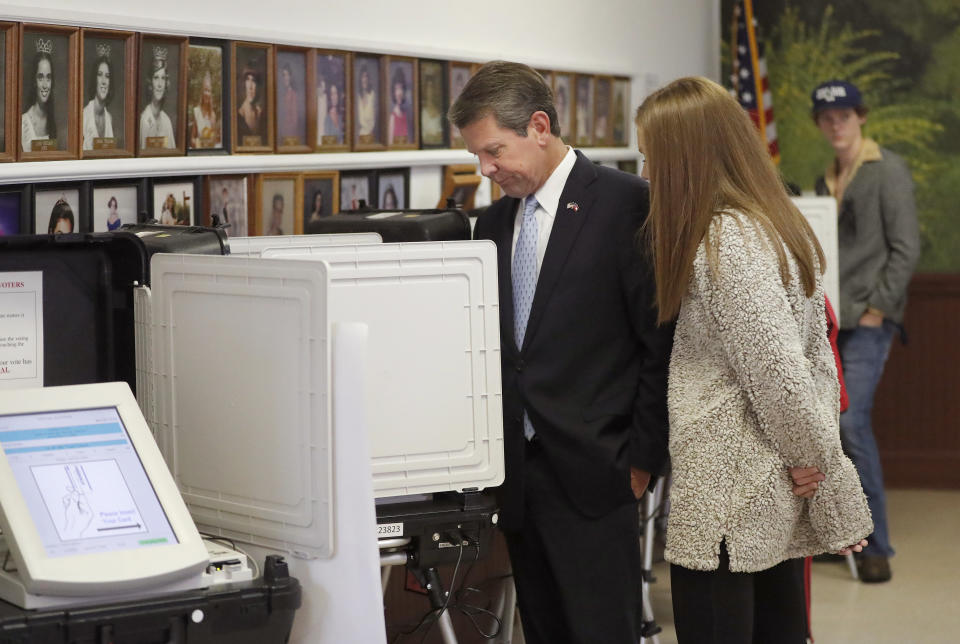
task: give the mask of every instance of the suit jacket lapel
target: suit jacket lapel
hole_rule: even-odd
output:
[[[592,162],[578,152],[576,162],[568,178],[561,196],[538,279],[530,316],[524,336],[524,347],[528,346],[537,329],[548,301],[562,273],[564,265],[585,221],[589,215],[589,211],[596,197],[588,191],[588,187],[596,178],[597,174]],[[567,204],[576,204],[577,208],[568,208]],[[512,313],[510,319],[512,324]]]
[[[509,199],[498,225],[496,244],[498,249],[498,267],[499,275],[507,277],[499,280],[500,291],[501,331],[501,336],[510,338],[509,342],[502,343],[501,349],[516,353],[518,349],[514,335],[514,316],[512,288],[512,246],[516,214],[519,207],[519,199]]]

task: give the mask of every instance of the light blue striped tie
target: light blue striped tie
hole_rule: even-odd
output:
[[[525,332],[529,318],[536,288],[537,278],[537,250],[538,228],[535,213],[538,203],[534,195],[529,195],[525,201],[523,216],[513,260],[513,294],[515,339],[518,350],[522,348]],[[525,410],[523,417],[524,435],[529,440],[534,436],[534,429]]]

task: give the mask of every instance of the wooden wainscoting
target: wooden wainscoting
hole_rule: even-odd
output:
[[[887,487],[960,488],[960,274],[917,274],[912,280],[904,325],[908,334],[908,344],[904,346],[896,338],[876,395],[873,419]]]

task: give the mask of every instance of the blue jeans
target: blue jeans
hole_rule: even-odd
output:
[[[890,556],[894,554],[889,538],[882,468],[872,426],[871,417],[875,392],[891,347],[895,324],[885,320],[883,326],[874,328],[861,326],[851,330],[839,331],[838,343],[849,401],[849,408],[839,418],[841,441],[845,452],[851,459],[858,473],[873,517],[874,533],[868,538],[869,544],[863,554]]]

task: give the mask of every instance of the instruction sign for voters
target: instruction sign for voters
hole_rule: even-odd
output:
[[[0,272],[0,388],[43,387],[43,283],[41,271],[25,272]]]

